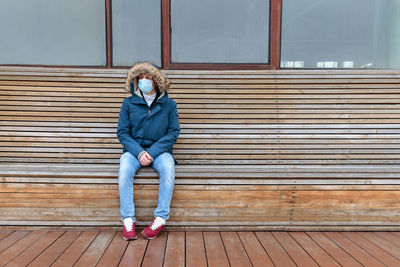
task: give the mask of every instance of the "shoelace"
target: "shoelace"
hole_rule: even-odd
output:
[[[165,220],[164,219],[160,217],[156,217],[156,218],[150,228],[154,231],[155,230],[162,225],[166,224],[165,223]]]
[[[131,218],[127,218],[125,219],[124,220],[124,224],[125,228],[128,232],[132,231],[133,227],[133,220]]]

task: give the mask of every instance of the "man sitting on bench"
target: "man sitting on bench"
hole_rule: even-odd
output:
[[[141,232],[148,240],[157,237],[165,225],[166,221],[169,217],[170,205],[174,186],[175,172],[175,161],[172,155],[172,147],[176,142],[180,132],[178,113],[175,101],[169,98],[167,92],[170,84],[167,78],[162,74],[158,68],[147,62],[142,62],[134,65],[128,72],[125,89],[133,94],[124,100],[120,112],[117,131],[118,138],[123,147],[123,154],[120,159],[120,165],[118,179],[119,184],[120,208],[123,224],[123,239],[128,240],[133,240],[137,238],[135,230],[135,212],[133,198],[133,189],[134,175],[141,167],[150,166],[159,173],[160,181],[159,185],[158,204],[154,214],[154,218],[150,225]]]

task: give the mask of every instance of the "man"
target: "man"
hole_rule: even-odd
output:
[[[158,68],[147,62],[136,63],[129,71],[126,80],[125,89],[133,94],[123,101],[119,117],[117,132],[118,139],[123,146],[123,154],[120,159],[120,167],[118,176],[120,200],[120,208],[123,224],[123,239],[128,240],[133,240],[137,238],[135,230],[135,214],[133,198],[133,189],[134,175],[141,167],[150,166],[158,172],[160,177],[158,200],[157,208],[154,212],[154,218],[150,225],[141,232],[148,240],[157,237],[165,225],[166,221],[169,217],[170,205],[174,186],[175,172],[175,161],[172,155],[172,148],[178,138],[180,129],[176,102],[169,98],[167,93],[170,84],[167,78],[162,74]]]

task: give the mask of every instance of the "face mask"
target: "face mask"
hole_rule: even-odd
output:
[[[141,91],[145,94],[146,94],[150,93],[153,89],[153,84],[152,80],[146,79],[147,78],[143,78],[139,80],[138,86]]]

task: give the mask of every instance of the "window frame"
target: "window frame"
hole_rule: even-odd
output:
[[[265,64],[253,63],[255,64],[229,63],[175,63],[171,62],[171,16],[170,18],[171,10],[171,0],[161,0],[162,20],[161,18],[162,24],[161,36],[162,44],[162,69],[183,69],[181,70],[189,69],[196,69],[200,70],[204,69],[221,70],[255,70],[276,69],[280,69],[280,45],[282,0],[265,0],[270,2],[269,27],[269,49],[268,53],[269,57],[269,63]]]
[[[282,0],[264,0],[270,2],[269,27],[269,64],[265,64],[217,63],[171,63],[171,39],[170,0],[161,0],[161,55],[161,59],[162,69],[180,70],[191,69],[206,70],[204,69],[217,70],[273,70],[280,69],[280,55],[281,33],[281,26]],[[113,63],[112,51],[113,47],[112,42],[112,0],[105,0],[105,23],[104,27],[106,39],[106,56],[106,64],[104,65],[89,66],[75,65],[50,65],[28,64],[0,64],[0,66],[16,66],[39,67],[72,68],[105,69],[125,69],[130,67],[122,66],[114,66]]]

